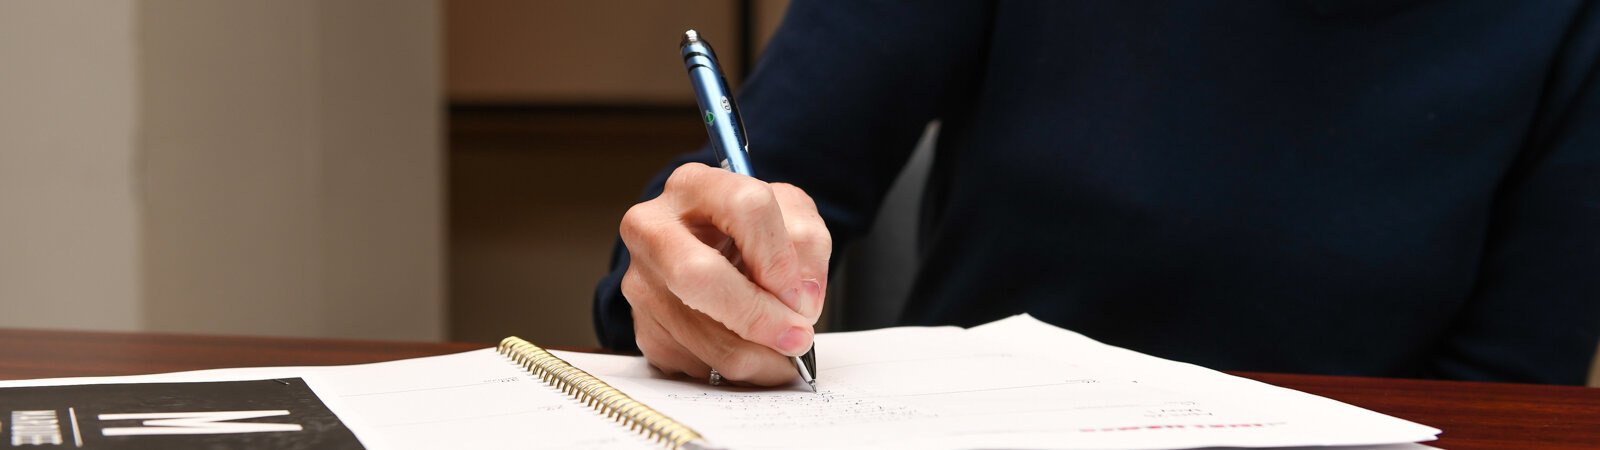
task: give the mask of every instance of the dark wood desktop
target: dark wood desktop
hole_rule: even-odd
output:
[[[1256,373],[1235,373],[1245,377],[1330,398],[1442,429],[1441,439],[1426,444],[1447,449],[1600,449],[1600,389],[1575,387]],[[228,367],[355,364],[443,354],[483,348],[488,344],[391,342],[332,339],[309,339],[0,329],[0,379],[142,374]]]

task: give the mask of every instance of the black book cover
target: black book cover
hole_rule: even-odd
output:
[[[107,384],[0,388],[0,449],[80,448],[93,450],[268,449],[336,450],[364,448],[355,436],[300,378],[217,382]]]

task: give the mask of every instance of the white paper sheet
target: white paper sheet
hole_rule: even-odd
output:
[[[565,352],[553,352],[642,402],[699,431],[717,446],[744,449],[824,448],[920,448],[1119,449],[1403,444],[1369,447],[1393,450],[1429,447],[1405,443],[1431,440],[1440,431],[1319,397],[1108,346],[1022,315],[975,328],[903,328],[819,335],[818,395],[799,383],[776,389],[710,387],[702,381],[666,378],[640,358]],[[649,443],[525,373],[491,348],[458,354],[352,366],[227,369],[129,377],[79,378],[0,382],[0,387],[63,384],[206,381],[302,377],[370,449],[505,448],[654,448]]]
[[[717,445],[745,449],[816,448],[907,448],[930,449],[989,448],[1121,449],[1319,445],[1370,445],[1433,440],[1438,430],[1318,397],[1108,346],[1022,315],[968,330],[956,328],[899,328],[818,336],[818,395],[798,383],[781,390],[711,388],[699,383],[662,378],[638,358],[561,352],[561,356],[642,402],[696,429]]]

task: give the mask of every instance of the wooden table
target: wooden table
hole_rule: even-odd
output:
[[[1237,373],[1250,378],[1327,397],[1445,430],[1440,440],[1428,444],[1448,449],[1600,449],[1600,389],[1573,387],[1254,373]],[[140,374],[227,367],[354,364],[443,354],[483,348],[489,344],[388,342],[348,340],[207,336],[148,333],[115,333],[0,329],[0,379]]]

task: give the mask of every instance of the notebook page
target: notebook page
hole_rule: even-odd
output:
[[[649,369],[643,359],[562,352],[558,355],[646,404],[694,428],[717,445],[743,449],[822,448],[1079,448],[1118,449],[1389,444],[1431,440],[1439,431],[1333,401],[1111,347],[1023,316],[968,330],[956,328],[902,328],[818,335],[818,394],[797,383],[776,390],[710,386],[698,380],[668,379]]]
[[[659,449],[643,439],[527,373],[492,348],[463,353],[362,365],[325,368],[317,377],[322,387],[344,405],[340,414],[351,418],[353,428],[372,449],[420,450],[453,448],[494,449]]]
[[[235,368],[132,376],[0,381],[0,387],[141,383],[208,382],[292,378],[303,378],[318,397],[346,424],[368,450],[412,450],[458,448],[493,449],[660,449],[532,376],[491,348],[456,354],[350,366]]]

